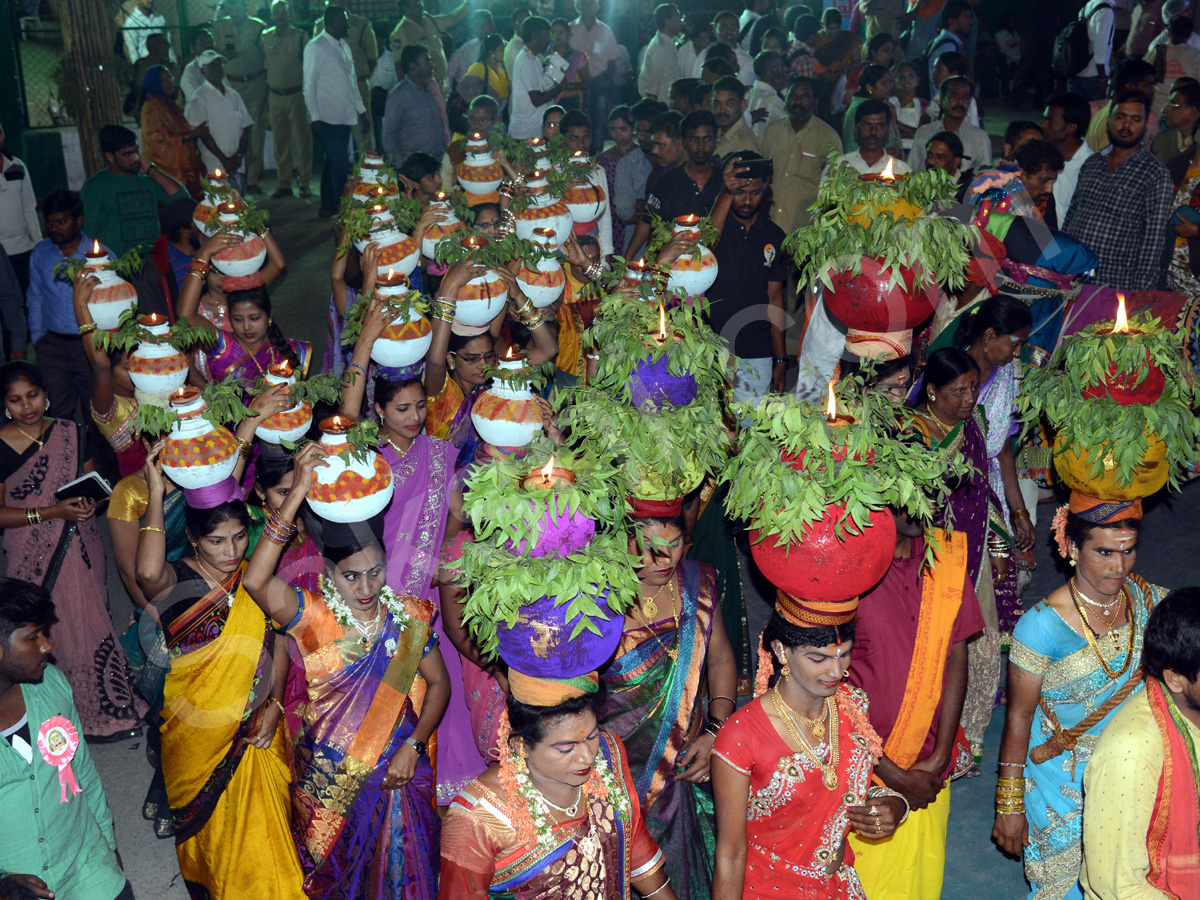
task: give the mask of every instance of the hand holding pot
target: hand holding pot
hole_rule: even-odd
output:
[[[245,239],[244,237],[226,232],[220,232],[210,237],[204,242],[196,253],[194,258],[203,262],[209,262],[213,256],[222,251],[236,246],[242,243]]]

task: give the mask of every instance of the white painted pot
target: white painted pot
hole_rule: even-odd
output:
[[[700,258],[694,259],[687,251],[672,264],[667,283],[667,291],[681,290],[691,295],[701,295],[710,288],[716,279],[718,271],[717,261],[711,250],[698,242],[699,228],[695,225],[681,224],[679,219],[673,234],[689,238],[700,247]]]
[[[323,421],[321,444],[331,453],[325,459],[327,466],[314,469],[314,485],[306,500],[317,515],[329,521],[343,523],[364,522],[383,511],[391,500],[394,491],[391,468],[383,458],[372,451],[365,462],[351,456],[349,462],[335,454],[348,448],[346,434],[327,431]]]
[[[288,409],[273,415],[256,428],[255,435],[266,443],[279,444],[283,441],[295,442],[304,437],[310,427],[313,415],[311,406],[307,403],[296,403]],[[274,370],[279,367],[273,365],[264,376],[264,380],[267,385],[293,385],[297,382],[294,374],[284,375],[277,374]]]
[[[164,473],[181,488],[192,489],[214,485],[229,477],[236,466],[239,448],[233,435],[223,427],[214,425],[202,416],[207,407],[198,389],[185,389],[172,398],[169,405],[179,414],[179,419],[172,427],[160,457]]]
[[[128,371],[135,387],[146,394],[168,394],[183,386],[186,380],[189,368],[186,356],[168,343],[154,343],[141,341],[128,356]],[[169,336],[169,323],[146,325],[143,316],[143,325],[154,335],[164,337]]]
[[[421,251],[424,256],[430,259],[434,258],[437,244],[445,237],[464,227],[463,223],[456,216],[449,202],[435,200],[430,203],[448,216],[447,221],[431,225],[423,235]]]
[[[212,256],[212,264],[227,277],[244,277],[259,271],[262,267],[267,255],[267,248],[264,240],[258,234],[251,234],[239,244],[220,251]],[[222,211],[219,217],[221,224],[220,230],[235,234],[237,215]]]
[[[94,290],[88,304],[88,308],[97,327],[102,330],[110,331],[118,328],[123,314],[128,310],[135,309],[137,305],[137,295],[134,286],[107,267],[108,257],[89,258],[85,264],[86,273],[99,278],[99,284]]]
[[[481,440],[494,446],[505,447],[521,447],[530,443],[538,432],[544,430],[541,414],[530,388],[515,389],[496,383],[478,397],[472,409],[471,420]],[[526,365],[525,360],[501,360],[497,364],[498,369],[517,370]]]
[[[557,259],[545,259],[538,262],[535,268],[530,269],[524,261],[516,276],[516,280],[535,308],[546,308],[558,300],[564,292],[566,277],[561,264]],[[557,246],[556,235],[551,231],[544,229],[537,229],[534,233],[533,242],[548,248]]]

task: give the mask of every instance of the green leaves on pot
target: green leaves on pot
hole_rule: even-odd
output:
[[[421,212],[420,203],[416,199],[397,196],[375,200],[368,204],[357,202],[351,198],[344,198],[335,220],[335,226],[344,233],[337,252],[339,257],[345,256],[356,241],[370,241],[374,232],[387,228],[393,228],[406,235],[411,235]],[[373,212],[373,206],[383,206],[395,221],[381,226],[376,225]]]
[[[826,515],[827,506],[838,505],[845,509],[834,530],[840,538],[868,527],[870,513],[888,507],[903,511],[925,524],[932,521],[934,508],[948,496],[947,480],[962,478],[972,467],[953,451],[929,449],[912,426],[911,415],[872,392],[862,390],[860,381],[845,379],[836,388],[838,414],[855,420],[850,424],[830,426],[823,404],[818,405],[786,396],[769,396],[756,406],[752,403],[734,404],[735,415],[750,422],[740,433],[740,445],[730,457],[721,478],[730,485],[726,508],[731,517],[745,520],[765,538],[774,534],[779,545],[802,540],[806,529]],[[790,464],[782,459],[788,453]]]
[[[221,382],[209,382],[200,393],[207,407],[200,415],[215,426],[234,426],[246,419],[254,417],[255,413],[245,406],[242,399],[244,386],[242,382],[231,375]],[[179,420],[178,412],[171,406],[159,406],[148,403],[139,403],[134,429],[147,437],[153,438],[168,433]]]
[[[129,354],[139,343],[156,344],[167,344],[182,352],[200,345],[210,346],[216,342],[216,334],[209,328],[197,328],[192,326],[187,317],[177,320],[165,335],[158,335],[151,332],[148,327],[140,324],[140,315],[135,308],[122,313],[117,331],[97,331],[94,335],[96,346],[106,353],[115,348]]]
[[[523,258],[532,252],[530,241],[520,238],[514,233],[507,234],[499,240],[493,240],[478,229],[468,227],[459,229],[439,240],[435,248],[435,262],[451,267],[469,262],[494,270],[503,266],[515,259]],[[464,241],[471,237],[481,238],[481,246],[472,248],[464,245]]]
[[[900,267],[915,269],[922,279],[944,283],[953,288],[962,285],[973,245],[978,239],[978,228],[935,213],[938,207],[949,206],[953,194],[945,173],[936,169],[905,175],[893,182],[861,180],[857,171],[847,163],[838,161],[836,153],[830,155],[830,169],[822,183],[811,224],[796,230],[784,240],[784,250],[795,258],[802,283],[820,280],[828,289],[832,288],[831,273],[846,270],[860,272],[862,257],[874,257],[891,270],[890,288],[901,283]]]
[[[119,257],[109,260],[100,267],[115,272],[127,281],[133,282],[142,271],[144,260],[135,247]],[[55,280],[64,281],[72,284],[89,261],[85,259],[71,258],[58,261],[53,268]]]
[[[651,234],[643,254],[643,259],[652,262],[673,238],[676,226],[675,221],[664,219],[655,213],[651,213]],[[702,217],[697,225],[699,231],[695,246],[683,254],[697,260],[701,255],[700,244],[712,250],[721,237],[710,217]]]
[[[341,378],[331,373],[322,373],[288,386],[287,394],[298,403],[307,403],[311,406],[321,403],[337,405],[342,401]],[[274,386],[267,383],[264,376],[259,376],[248,388],[248,392],[254,395],[261,395]]]
[[[393,315],[393,319],[402,318],[407,321],[413,317],[413,313],[426,314],[430,307],[429,299],[419,291],[411,290],[403,294],[393,296],[388,299],[385,309]],[[354,304],[346,310],[342,332],[342,346],[350,346],[354,344],[361,333],[361,329],[372,300],[376,294],[369,296],[359,296]]]

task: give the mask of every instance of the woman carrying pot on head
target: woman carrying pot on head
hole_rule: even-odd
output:
[[[1025,874],[1031,886],[1031,896],[1082,900],[1084,895],[1078,883],[1082,861],[1082,795],[1084,770],[1098,736],[1126,696],[1142,687],[1140,664],[1145,627],[1151,611],[1166,591],[1133,574],[1142,514],[1141,500],[1112,502],[1072,492],[1069,503],[1057,512],[1053,530],[1060,553],[1074,568],[1072,577],[1022,616],[1014,630],[1009,666],[1007,714],[1000,752],[1000,772],[993,837],[1005,852],[1024,859]]]
[[[207,278],[211,256],[219,250],[238,245],[244,238],[222,232],[205,243],[194,257],[193,269],[180,293],[178,304],[178,317],[187,317],[193,326],[210,330],[215,335],[216,343],[204,352],[204,358],[197,357],[188,378],[194,382],[222,381],[231,376],[247,385],[264,376],[270,366],[288,362],[300,378],[305,377],[311,360],[311,343],[285,338],[273,318],[272,307],[261,272],[237,280],[239,290],[228,290],[230,278],[223,278],[229,331],[223,330],[204,316],[197,315],[201,294],[201,270]],[[272,239],[267,235],[268,247]]]
[[[387,557],[387,585],[402,595],[420,597],[438,608],[440,600],[436,583],[438,559],[449,515],[457,452],[453,444],[425,433],[428,404],[419,364],[393,381],[379,374],[374,380],[374,418],[378,419],[382,441],[377,450],[393,469],[394,495],[384,514],[383,543]],[[451,692],[446,713],[437,731],[437,805],[447,806],[461,787],[486,766],[476,747],[466,697],[476,686],[471,682],[474,666],[460,659],[441,615],[435,615],[434,627],[450,679]],[[372,298],[343,383],[342,414],[362,418],[372,348],[390,322],[382,296]]]
[[[291,837],[290,774],[281,706],[287,662],[286,647],[242,585],[251,519],[234,476],[215,485],[185,491],[187,536],[192,553],[176,561],[167,560],[163,508],[165,482],[158,457],[164,444],[152,448],[144,470],[150,496],[138,547],[138,580],[146,597],[154,598],[169,668],[165,677],[161,718],[161,760],[180,868],[192,894],[249,898],[251,885],[271,883],[274,896],[303,900],[302,874]]]
[[[364,898],[368,900],[434,900],[437,896],[438,820],[434,805],[433,771],[425,748],[449,700],[449,680],[430,624],[434,606],[421,598],[398,595],[385,585],[388,563],[372,523],[321,523],[325,572],[319,593],[293,586],[274,575],[282,550],[297,534],[296,518],[313,483],[313,469],[324,464],[322,447],[311,444],[297,453],[291,489],[279,509],[271,512],[264,535],[246,569],[245,586],[253,600],[298,646],[306,674],[308,701],[303,710],[303,726],[295,741],[296,775],[292,794],[305,891],[310,898]],[[418,674],[425,680],[425,692],[419,717],[409,695]]]
[[[990,424],[979,401],[980,365],[968,352],[951,347],[935,351],[928,359],[923,375],[910,396],[915,411],[914,423],[926,444],[936,450],[948,449],[961,455],[972,467],[972,472],[955,486],[946,503],[945,520],[938,525],[966,533],[968,554],[967,577],[973,580],[986,627],[982,635],[969,642],[969,676],[962,725],[976,764],[968,774],[976,775],[982,755],[982,743],[999,688],[1000,664],[1000,644],[994,586],[1005,579],[1011,558],[1011,538],[997,497],[989,482]]]
[[[892,789],[871,785],[872,770],[882,753],[881,740],[869,724],[866,693],[842,683],[849,670],[857,597],[842,603],[810,603],[779,591],[775,611],[761,637],[755,700],[722,724],[713,749],[713,782],[717,821],[717,837],[713,897],[807,897],[865,900],[846,838],[851,830],[868,840],[889,837],[908,814],[907,801]]]
[[[608,694],[602,720],[605,729],[620,736],[625,744],[646,827],[665,854],[665,870],[678,898],[709,898],[712,889],[710,848],[714,842],[713,801],[707,789],[714,738],[736,706],[737,670],[723,621],[715,568],[705,563],[684,559],[686,527],[681,502],[634,501],[634,537],[630,542],[630,554],[642,556],[637,572],[641,593],[624,618],[624,631],[615,658],[600,672]]]
[[[573,900],[622,900],[631,896],[631,887],[642,897],[672,900],[677,897],[665,875],[663,855],[642,820],[638,797],[621,740],[599,726],[605,693],[596,672],[569,679],[536,678],[510,669],[511,692],[501,726],[501,761],[467,785],[454,801],[443,823],[440,884],[443,896],[463,900],[484,900],[496,897],[569,897]]]
[[[59,500],[55,494],[60,487],[95,470],[84,428],[71,421],[50,419],[46,384],[38,369],[26,361],[11,361],[0,368],[5,423],[0,429],[0,528],[4,528],[4,547],[8,562],[8,576],[34,582],[51,593],[57,613],[54,635],[56,663],[71,684],[87,739],[94,741],[135,736],[148,706],[134,691],[127,658],[116,638],[107,603],[105,553],[94,517],[99,504],[79,497]]]

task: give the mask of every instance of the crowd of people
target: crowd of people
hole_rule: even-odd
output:
[[[668,2],[618,19],[586,0],[567,18],[523,4],[432,12],[410,0],[388,26],[331,4],[306,28],[283,0],[260,12],[234,0],[178,54],[151,0],[138,0],[124,24],[122,49],[136,66],[138,132],[114,122],[98,134],[105,165],[81,187],[37,193],[20,158],[0,157],[0,312],[7,363],[0,367],[0,510],[8,577],[0,581],[0,899],[125,900],[134,896],[89,746],[145,733],[151,776],[142,810],[156,837],[174,840],[183,881],[193,899],[290,898],[681,897],[940,898],[953,779],[979,776],[988,724],[1004,696],[994,842],[1023,862],[1032,898],[1200,897],[1196,743],[1200,736],[1200,590],[1165,590],[1134,573],[1142,502],[1072,492],[1052,531],[1071,578],[1035,604],[1025,598],[1046,471],[1016,436],[1023,370],[1055,348],[1040,299],[1087,280],[1129,293],[1162,290],[1200,301],[1191,255],[1200,239],[1200,52],[1191,0],[1141,3],[1124,29],[1107,0],[1091,0],[1078,13],[1084,51],[1040,101],[1041,121],[1016,119],[994,140],[985,127],[996,94],[1024,95],[1032,43],[1015,17],[985,22],[978,2],[859,0],[853,11],[747,0],[744,10],[698,15]],[[629,497],[628,561],[638,584],[615,643],[587,669],[567,672],[589,638],[546,627],[525,649],[562,671],[533,671],[510,647],[494,654],[464,620],[465,583],[453,573],[479,525],[463,509],[473,475],[524,452],[486,442],[476,424],[500,359],[515,353],[553,373],[535,414],[556,447],[579,441],[559,420],[562,397],[594,380],[607,347],[592,340],[602,296],[639,297],[637,280],[612,278],[623,259],[659,278],[685,259],[690,243],[661,226],[689,216],[711,228],[714,278],[704,292],[704,319],[732,354],[725,399],[756,404],[775,393],[815,399],[845,375],[909,416],[922,451],[962,466],[937,514],[937,529],[897,511],[893,560],[873,589],[834,605],[781,591],[757,646],[746,625],[746,528],[726,515],[713,477],[676,496]],[[940,170],[955,203],[938,212],[977,228],[972,262],[936,289],[936,313],[914,331],[862,332],[839,325],[818,283],[800,283],[786,239],[817,221],[821,189],[848,169],[869,180]],[[223,438],[237,463],[229,476],[196,487],[172,478],[189,460],[143,423],[181,404],[134,386],[138,363],[97,325],[97,255],[131,267],[138,313],[199,336],[187,356],[187,396],[239,410]],[[322,518],[324,444],[267,441],[263,429],[296,409],[274,376],[312,383],[311,419],[372,420],[392,499],[365,522]],[[396,282],[376,233],[355,232],[354,203],[377,185],[370,167],[393,174],[416,260],[404,283],[427,298],[428,349],[415,367],[384,367],[374,355],[397,327],[383,288]],[[574,220],[561,246],[561,297],[534,304],[529,257],[490,266],[442,250],[458,219],[477,244],[506,247],[555,188],[549,167],[598,200],[593,221]],[[222,182],[233,202],[311,196],[317,148],[322,157],[313,231],[333,238],[323,250],[292,248],[261,227],[262,266],[250,275],[228,275],[218,263],[249,238],[200,217]],[[308,311],[329,322],[325,350],[291,336],[268,291],[300,253],[328,253],[331,294]],[[487,277],[508,297],[486,325],[463,325],[456,312]],[[486,142],[499,188],[466,191],[470,143]],[[111,477],[108,499],[58,493],[91,472]],[[136,610],[128,630],[114,624],[106,598],[124,589]],[[121,585],[109,584],[103,525]]]

